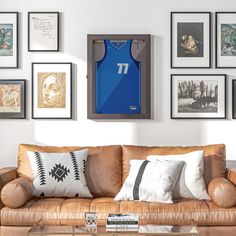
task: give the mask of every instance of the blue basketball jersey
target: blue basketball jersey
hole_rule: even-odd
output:
[[[141,114],[141,85],[140,66],[139,62],[135,60],[132,56],[131,52],[132,40],[120,41],[104,40],[105,46],[105,52],[104,56],[100,61],[96,62],[96,113],[107,114]]]

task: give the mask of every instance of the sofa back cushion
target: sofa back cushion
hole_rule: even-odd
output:
[[[90,147],[81,147],[73,146],[69,147],[41,146],[24,144],[20,144],[18,148],[18,169],[17,169],[19,177],[25,177],[32,180],[34,179],[29,160],[27,153],[27,151],[42,152],[52,152],[57,153],[75,151],[83,149],[88,149],[88,155],[86,169],[85,174],[87,183],[90,191],[93,197],[114,197],[119,191],[121,187],[122,183],[121,181],[122,177],[122,150],[121,146],[117,145],[110,146]]]
[[[204,150],[204,180],[207,187],[209,183],[213,178],[221,177],[225,177],[226,175],[225,144],[215,144],[217,145],[195,146],[190,146],[186,147],[176,146],[177,147],[171,146],[155,146],[151,147],[147,146],[139,146],[125,145],[122,147],[123,165],[123,169],[122,182],[124,182],[129,172],[130,167],[129,162],[132,159],[145,159],[149,155],[168,155],[183,154],[194,151],[199,150]]]

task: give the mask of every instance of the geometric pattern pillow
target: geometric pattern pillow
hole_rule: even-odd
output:
[[[86,150],[62,153],[54,153],[36,152],[28,151],[27,154],[29,158],[31,166],[32,171],[35,178],[33,182],[34,188],[33,196],[58,197],[80,197],[91,198],[92,196],[87,186],[85,175],[85,169],[88,152],[87,148]]]

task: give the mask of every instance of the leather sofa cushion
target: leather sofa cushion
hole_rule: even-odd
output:
[[[225,149],[225,145],[221,144],[215,144],[217,145],[195,146],[190,146],[186,147],[176,146],[177,147],[171,146],[155,146],[151,147],[147,146],[141,146],[125,145],[122,147],[123,157],[123,170],[122,181],[123,183],[128,175],[130,166],[129,165],[129,161],[132,159],[145,159],[149,155],[169,155],[182,154],[198,150],[204,150],[204,179],[207,187],[209,183],[213,178],[222,177],[226,177],[226,166]]]
[[[48,152],[66,152],[79,150],[84,149],[88,149],[89,151],[87,161],[86,172],[85,170],[86,179],[89,189],[93,196],[94,197],[113,197],[117,194],[120,189],[122,184],[121,181],[122,176],[121,169],[122,167],[121,146],[117,145],[110,146],[92,147],[68,147],[43,146],[20,144],[18,148],[18,175],[33,180],[33,175],[30,164],[29,159],[27,155],[27,151]]]
[[[43,199],[37,198],[39,199],[32,199],[23,206],[16,209],[12,209],[5,207],[1,210],[2,226],[28,226],[32,225],[41,219],[57,219],[59,220],[68,219],[66,220],[79,219],[83,225],[83,217],[85,212],[90,211],[95,211],[99,212],[98,215],[99,222],[105,223],[105,219],[110,212],[130,212],[139,213],[142,224],[175,224],[180,225],[189,223],[193,218],[198,225],[235,225],[236,219],[236,207],[225,209],[217,207],[212,201],[195,200],[187,199],[182,199],[177,201],[173,204],[151,203],[131,201],[116,202],[111,198],[105,198],[85,199],[71,198],[67,199],[63,198],[47,198]]]

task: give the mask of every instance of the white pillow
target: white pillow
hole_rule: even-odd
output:
[[[162,160],[154,162],[147,161],[143,160],[131,160],[130,163],[131,167],[130,168],[129,174],[124,183],[120,191],[116,196],[114,200],[118,201],[123,200],[136,200],[150,202],[173,203],[172,198],[172,190],[174,186],[181,169],[184,163],[179,161],[166,161]]]
[[[92,197],[92,196],[87,186],[85,176],[84,174],[87,157],[88,150],[81,150],[79,151],[70,152],[64,153],[53,153],[35,152],[29,151],[27,152],[35,179],[33,182],[34,188],[33,196],[60,197]]]
[[[173,192],[173,197],[174,199],[181,198],[196,198],[201,200],[204,199],[210,199],[207,193],[207,192],[203,176],[204,171],[204,167],[203,150],[199,151],[194,151],[186,154],[176,155],[152,155],[147,157],[147,160],[155,162],[156,161],[165,160],[169,160],[184,161],[184,166],[175,185]]]

